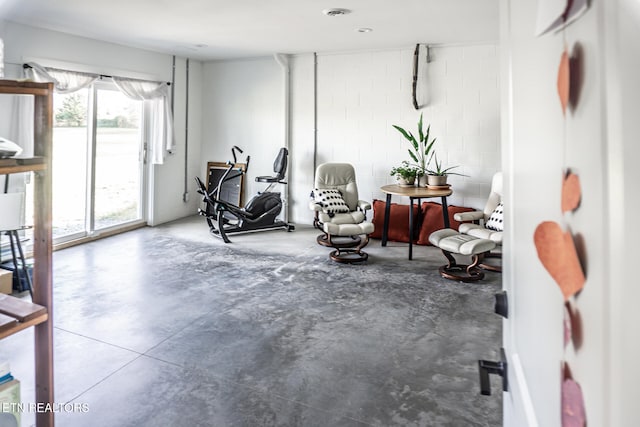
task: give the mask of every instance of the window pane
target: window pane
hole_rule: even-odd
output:
[[[142,102],[129,99],[117,90],[98,89],[97,94],[97,109],[95,187],[95,230],[141,218],[141,163],[140,158]]]
[[[87,157],[88,141],[87,122],[88,90],[84,89],[70,94],[54,94],[54,122],[52,156],[53,236],[55,238],[85,231],[87,184]]]

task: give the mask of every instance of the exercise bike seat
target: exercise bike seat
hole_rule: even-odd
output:
[[[288,151],[286,147],[282,147],[279,152],[274,162],[273,169],[276,175],[274,176],[259,176],[255,178],[255,182],[272,183],[286,183],[282,181],[284,178],[286,173],[287,165]]]

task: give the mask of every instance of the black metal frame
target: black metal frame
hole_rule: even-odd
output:
[[[258,194],[243,208],[217,198],[223,183],[245,174],[248,169],[251,156],[247,156],[244,170],[238,169],[233,173],[237,158],[236,151],[243,153],[243,150],[234,145],[231,150],[233,159],[227,162],[228,167],[220,179],[216,188],[209,192],[199,176],[195,178],[198,186],[197,192],[203,196],[203,200],[207,205],[207,209],[199,209],[199,214],[206,217],[211,233],[222,238],[226,244],[230,242],[228,234],[284,229],[291,231],[295,229],[293,225],[277,219],[283,205],[280,194],[275,192],[262,192]],[[272,206],[265,211],[258,214],[252,210],[255,201],[267,202]],[[235,220],[228,218],[232,216]]]
[[[406,196],[410,198],[409,213],[409,230],[410,234],[409,243],[409,252],[408,259],[413,260],[413,243],[416,233],[415,226],[420,223],[421,213],[421,200],[428,197],[420,197]],[[385,213],[382,233],[381,246],[387,246],[390,213],[391,209],[391,200],[392,196],[391,192],[386,194]],[[441,205],[443,216],[443,220],[444,228],[450,228],[450,224],[448,212],[447,196],[441,196]],[[414,218],[413,212],[414,200],[417,200],[418,212],[418,218]]]
[[[12,287],[15,280],[19,291],[25,291],[22,287],[24,283],[33,301],[33,287],[32,278],[29,269],[22,247],[17,228],[16,230],[7,230],[3,232],[9,237],[9,241],[11,253],[11,258],[13,269]],[[31,228],[29,227],[23,227],[22,229]],[[0,262],[2,261],[0,257]]]

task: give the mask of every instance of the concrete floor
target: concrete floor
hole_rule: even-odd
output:
[[[56,415],[56,426],[497,426],[501,424],[501,399],[498,382],[493,382],[494,397],[479,396],[476,359],[498,359],[502,322],[493,312],[493,294],[500,289],[500,274],[489,273],[481,284],[461,284],[438,277],[436,268],[445,261],[434,247],[414,247],[414,261],[407,261],[407,244],[392,242],[384,249],[376,239],[366,249],[371,259],[364,265],[339,265],[328,260],[328,250],[315,244],[316,229],[300,226],[293,234],[282,231],[231,236],[233,243],[226,245],[209,234],[203,218],[192,217],[159,227],[142,229],[54,253],[55,394],[57,403],[85,404],[89,411],[61,412]],[[0,360],[10,360],[13,375],[22,381],[22,401],[33,402],[33,332],[29,330],[0,341]],[[22,426],[33,425],[35,415],[25,412]]]

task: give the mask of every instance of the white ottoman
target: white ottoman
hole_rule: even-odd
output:
[[[459,233],[452,229],[443,229],[432,233],[429,237],[429,241],[435,246],[441,249],[448,261],[448,264],[440,267],[439,271],[442,277],[453,280],[467,282],[480,280],[484,278],[484,273],[477,267],[483,254],[495,248],[496,243],[490,240]],[[472,263],[468,265],[458,264],[452,254],[456,254],[472,256]]]
[[[369,255],[361,250],[369,243],[369,236],[374,230],[374,224],[370,222],[363,222],[358,224],[343,224],[323,223],[323,231],[326,233],[327,237],[322,244],[335,249],[330,254],[330,258],[336,262],[347,263],[352,263],[366,261]],[[349,239],[346,243],[333,238],[336,237],[348,237]],[[361,238],[362,234],[365,238]]]

